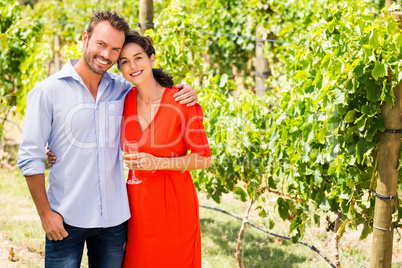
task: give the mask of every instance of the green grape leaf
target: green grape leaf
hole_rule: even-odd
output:
[[[349,188],[347,188],[343,190],[339,196],[339,198],[343,199],[348,200],[352,197],[352,193],[353,194],[351,189]]]
[[[361,139],[357,142],[356,147],[357,159],[356,159],[359,164],[362,164],[365,158],[365,157],[367,150],[367,144],[365,140],[363,139]]]
[[[280,197],[280,198],[277,199],[278,209],[279,214],[282,219],[282,220],[286,220],[290,215],[291,213],[289,205],[287,201]]]
[[[401,48],[402,48],[402,34],[400,33],[399,33],[396,38],[396,40],[395,40],[397,45]]]
[[[302,221],[299,215],[296,215],[292,220],[290,225],[289,232],[291,232],[297,229],[302,223]]]
[[[380,99],[381,95],[381,89],[378,87],[373,79],[370,79],[366,81],[365,85],[367,97],[368,100],[373,101],[377,101]]]
[[[375,66],[372,72],[372,75],[375,80],[378,80],[379,77],[383,77],[387,75],[387,67],[386,65],[381,63],[378,61],[376,61],[375,64]]]
[[[372,232],[372,228],[369,226],[367,222],[365,222],[363,226],[363,228],[359,239],[362,240],[366,238],[367,238],[368,235]]]
[[[385,129],[385,124],[384,119],[381,115],[374,124],[374,122],[372,118],[369,119],[367,123],[367,127],[366,136],[367,141],[371,142],[372,141],[374,136],[377,132],[378,131],[384,131]]]
[[[238,200],[240,200],[244,202],[247,201],[247,193],[240,187],[236,187],[234,190],[234,198]]]
[[[7,39],[8,39],[6,34],[2,33],[0,33],[0,50],[8,49],[9,48],[7,43]]]
[[[320,185],[322,182],[322,177],[319,170],[317,168],[314,173],[314,182],[316,185]]]
[[[295,79],[300,80],[302,81],[307,79],[308,75],[306,71],[298,71],[295,76]]]
[[[325,212],[329,211],[331,207],[330,203],[328,199],[324,197],[321,201],[320,206],[319,204],[319,208],[323,210]]]
[[[369,40],[369,44],[375,49],[377,49],[379,46],[379,38],[378,33],[376,29],[372,29],[371,34]]]
[[[364,64],[360,64],[358,65],[354,68],[354,72],[355,74],[358,78],[362,77],[364,73],[365,66]]]
[[[270,230],[273,229],[274,225],[275,227],[275,222],[273,220],[266,218],[262,218],[261,220],[263,224],[266,228]]]
[[[334,32],[336,24],[335,20],[330,20],[332,21],[328,22],[327,26],[329,31],[332,33]]]
[[[345,122],[348,123],[353,123],[355,119],[355,115],[356,111],[355,110],[352,110],[348,111],[344,119]]]
[[[319,143],[324,143],[325,141],[325,139],[327,131],[325,128],[321,128],[318,132],[317,138]]]

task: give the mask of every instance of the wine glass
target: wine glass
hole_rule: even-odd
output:
[[[138,144],[135,142],[131,142],[129,143],[123,143],[123,156],[125,160],[126,156],[126,154],[130,154],[129,155],[138,153]],[[132,176],[129,176],[127,182],[127,184],[138,184],[142,182],[142,181],[136,178],[134,170],[132,170]],[[129,159],[131,160],[131,155]]]

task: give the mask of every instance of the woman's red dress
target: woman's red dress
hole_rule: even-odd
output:
[[[128,225],[128,239],[123,267],[157,268],[166,267],[184,268],[191,267],[201,267],[201,243],[197,193],[193,184],[190,172],[167,170],[145,171],[136,170],[134,175],[143,182],[139,184],[127,184],[131,215]],[[133,88],[125,99],[124,114],[124,121],[122,131],[122,142],[138,141],[139,152],[145,152],[160,157],[175,157],[187,155],[188,151],[207,157],[211,154],[202,121],[203,113],[199,104],[191,107],[175,102],[173,95],[179,90],[175,88],[165,88],[157,113],[147,128],[142,131],[138,122],[137,109],[137,89]]]

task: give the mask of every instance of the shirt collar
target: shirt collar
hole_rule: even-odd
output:
[[[82,79],[76,71],[73,66],[78,62],[78,59],[72,59],[68,61],[59,72],[57,78],[62,78],[71,77],[76,80],[79,81]],[[114,75],[113,77],[107,70],[102,76],[102,80],[106,80],[108,82],[115,79]]]

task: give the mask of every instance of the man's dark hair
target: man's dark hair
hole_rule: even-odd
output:
[[[91,38],[92,33],[94,29],[100,22],[104,21],[108,21],[111,25],[114,28],[120,31],[124,32],[124,34],[129,34],[130,30],[129,26],[125,19],[120,16],[115,12],[112,12],[108,10],[103,11],[101,10],[96,10],[91,17],[90,22],[88,26],[86,31],[87,31],[89,39]]]

